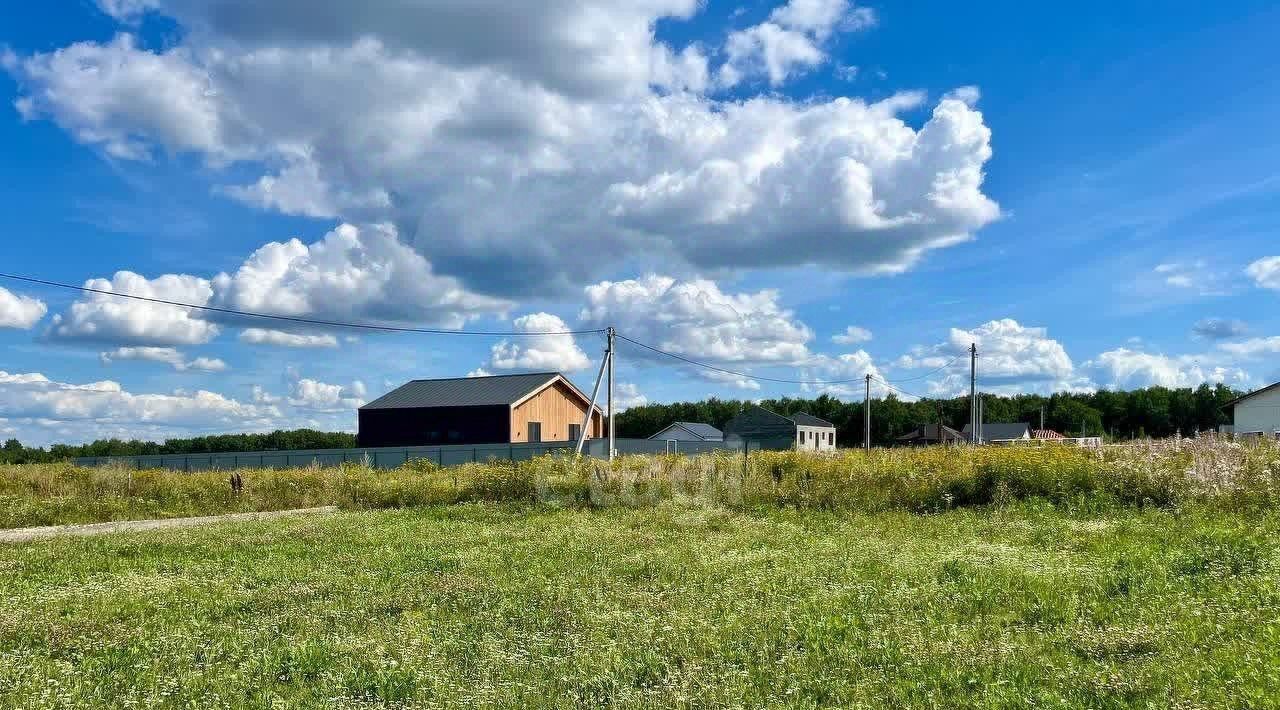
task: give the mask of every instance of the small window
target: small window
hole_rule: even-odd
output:
[[[538,443],[542,441],[541,426],[541,422],[528,422],[528,437],[527,441],[530,443]]]
[[[569,440],[573,442],[577,441],[581,434],[582,428],[581,424],[570,423],[569,426]]]

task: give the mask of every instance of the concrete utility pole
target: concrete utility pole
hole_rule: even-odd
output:
[[[586,440],[591,430],[598,396],[604,377],[606,367],[610,360],[611,354],[612,338],[610,338],[610,349],[606,350],[605,355],[602,359],[600,368],[593,389],[590,402],[579,435],[575,450],[577,454],[581,454]]]
[[[1040,429],[1044,431],[1045,425],[1045,410],[1043,404],[1040,408]]]
[[[608,388],[607,397],[608,419],[608,461],[613,462],[615,455],[614,397],[613,399],[614,385],[615,332],[611,325],[607,330],[608,346],[607,360],[608,364]]]
[[[970,351],[971,357],[971,417],[970,421],[971,439],[971,443],[978,444],[977,429],[977,420],[978,416],[976,390],[976,343],[971,343]]]
[[[978,403],[978,417],[977,436],[980,443],[983,439],[983,432],[985,417],[984,410],[985,400],[985,396],[979,394],[977,401]]]
[[[864,449],[869,451],[871,446],[871,425],[870,404],[871,400],[870,395],[870,387],[872,376],[868,373],[866,376],[866,392],[864,400]]]

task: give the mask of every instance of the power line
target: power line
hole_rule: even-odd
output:
[[[915,398],[920,400],[929,399],[931,398],[911,392],[900,388],[883,379],[883,378],[872,376],[876,381],[890,389],[900,394]]]
[[[554,335],[580,335],[605,333],[605,329],[524,332],[520,331],[491,331],[457,330],[386,325],[338,321],[264,313],[204,305],[200,305],[93,288],[43,279],[0,272],[0,278],[76,291],[110,296],[195,310],[252,318],[281,321],[307,325],[389,332],[446,335],[461,335],[503,337],[524,337]]]
[[[958,355],[945,364],[930,371],[920,375],[907,378],[897,378],[890,380],[879,378],[885,383],[891,382],[896,383],[909,382],[923,379],[949,368],[962,358],[964,355]]]
[[[840,380],[800,380],[760,376],[728,369],[693,359],[646,344],[618,333],[617,338],[653,352],[697,367],[745,378],[775,383],[809,385],[824,385],[845,384],[862,381],[864,377]]]

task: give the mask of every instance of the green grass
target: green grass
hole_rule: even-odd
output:
[[[0,707],[349,707],[356,704],[420,706],[819,707],[1275,707],[1280,696],[1280,515],[1271,509],[1237,513],[1191,504],[1173,508],[1122,506],[1091,512],[1034,501],[937,513],[830,511],[769,507],[736,511],[679,497],[644,507],[590,509],[504,503],[449,505],[0,546]]]

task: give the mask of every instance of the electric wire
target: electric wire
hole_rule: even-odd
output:
[[[443,335],[459,335],[501,337],[526,337],[556,335],[584,335],[605,333],[605,328],[594,329],[528,332],[524,331],[489,331],[416,327],[350,322],[255,312],[214,306],[194,304],[70,284],[44,279],[0,272],[0,278],[5,279],[77,291],[214,313],[316,326],[389,332]]]
[[[865,377],[836,380],[804,380],[768,377],[751,374],[720,367],[706,362],[696,360],[649,345],[629,337],[621,333],[617,333],[616,338],[650,351],[685,363],[693,366],[745,378],[768,382],[786,384],[815,385],[825,385],[846,384],[865,381]]]

